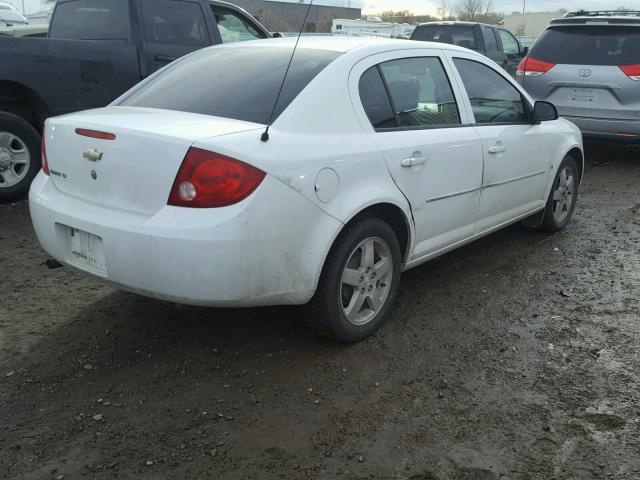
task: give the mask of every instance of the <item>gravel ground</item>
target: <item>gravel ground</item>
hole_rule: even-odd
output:
[[[26,203],[0,206],[0,478],[21,479],[228,479],[311,478],[453,480],[640,478],[640,155],[637,150],[605,150],[591,156],[575,219],[566,231],[553,235],[512,227],[404,274],[395,315],[377,335],[357,345],[341,346],[320,340],[304,325],[299,308],[221,311],[175,306],[117,291],[64,268],[50,270],[33,234]]]

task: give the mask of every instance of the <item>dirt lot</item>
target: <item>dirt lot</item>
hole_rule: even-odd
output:
[[[640,152],[608,150],[591,158],[575,220],[566,231],[554,236],[513,227],[405,274],[394,319],[369,341],[346,347],[321,341],[303,324],[299,308],[219,311],[174,306],[114,290],[66,269],[47,269],[47,256],[35,241],[26,204],[0,206],[0,478],[23,479],[165,479],[369,478],[439,480],[640,478]]]

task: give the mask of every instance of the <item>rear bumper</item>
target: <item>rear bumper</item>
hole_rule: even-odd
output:
[[[623,141],[633,143],[640,142],[640,121],[630,120],[605,119],[599,118],[581,117],[565,115],[560,115],[575,124],[579,127],[584,137],[597,139]]]
[[[29,198],[32,219],[38,239],[45,250],[60,262],[125,290],[162,300],[191,305],[226,307],[307,303],[313,295],[327,253],[342,224],[299,194],[269,175],[256,192],[242,203],[219,209],[193,209],[165,206],[152,216],[142,215],[91,204],[59,192],[48,177],[40,173],[32,185]],[[71,253],[69,227],[93,234],[102,239],[105,269],[95,271],[78,262]]]

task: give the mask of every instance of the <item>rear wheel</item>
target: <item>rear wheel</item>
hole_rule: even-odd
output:
[[[573,157],[567,155],[561,164],[551,189],[548,200],[542,224],[542,228],[549,231],[556,232],[565,228],[568,224],[574,212],[577,201],[579,184],[580,180],[578,168],[576,161]]]
[[[379,328],[391,310],[398,290],[401,264],[401,252],[398,240],[392,228],[385,222],[376,218],[364,218],[348,226],[336,242],[329,255],[322,273],[317,291],[310,305],[311,309],[309,321],[321,335],[343,342],[353,342],[361,340],[369,336]]]
[[[28,192],[31,182],[41,167],[40,153],[41,147],[41,138],[37,131],[29,123],[17,116],[4,112],[0,112],[0,202],[12,201],[25,198]]]

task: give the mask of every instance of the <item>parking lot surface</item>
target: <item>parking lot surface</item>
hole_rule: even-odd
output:
[[[0,478],[20,479],[207,478],[242,479],[297,478],[376,478],[434,480],[640,478],[640,194],[640,155],[637,150],[605,149],[591,155],[576,214],[568,229],[555,235],[512,227],[404,274],[394,317],[373,338],[349,347],[321,341],[304,325],[302,309],[212,310],[175,306],[115,290],[66,268],[50,269],[33,233],[26,203],[0,206]]]

